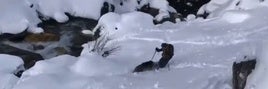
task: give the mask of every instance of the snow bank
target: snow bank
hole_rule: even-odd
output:
[[[223,14],[227,11],[227,12],[231,10],[231,11],[234,10],[248,10],[260,7],[262,7],[267,5],[266,2],[268,1],[254,0],[212,0],[207,4],[206,4],[199,9],[198,14],[202,14],[206,12],[211,14],[207,17],[212,18],[217,17],[222,15]]]
[[[68,17],[65,13],[68,13],[74,16],[89,18],[97,20],[100,16],[101,7],[103,6],[104,0],[75,0],[77,1],[69,0],[38,0],[32,1],[34,0],[30,1],[32,2],[37,10],[38,11],[43,15],[48,18],[52,18],[58,21],[59,22],[63,22],[68,21],[69,18]]]
[[[13,73],[18,67],[23,65],[24,64],[21,58],[14,56],[4,54],[0,54],[0,64],[1,68],[0,66],[0,72],[11,73]]]
[[[94,29],[95,32],[98,28],[99,29],[101,30],[101,34],[108,34],[112,39],[114,38],[118,38],[118,36],[122,37],[127,36],[130,34],[134,34],[141,29],[146,28],[144,29],[149,29],[154,26],[153,21],[153,17],[147,14],[140,12],[133,12],[120,15],[115,13],[111,13],[113,12],[106,14],[100,18],[100,19],[97,26]],[[113,35],[116,34],[118,35]]]
[[[40,21],[35,11],[36,10],[31,9],[29,4],[24,0],[1,0],[0,3],[0,13],[1,11],[0,18],[0,34],[3,33],[7,33],[16,34],[22,32],[27,29],[29,32],[38,33],[43,32],[43,29],[37,27],[37,25]]]
[[[0,54],[0,78],[1,76],[0,81],[0,88],[3,89],[11,89],[18,80],[18,78],[12,74],[21,66],[23,66],[23,62],[21,58],[14,56],[4,54]]]
[[[259,51],[260,51],[260,54],[258,59],[257,62],[255,69],[249,77],[247,81],[247,85],[246,85],[245,89],[267,89],[268,87],[267,82],[268,84],[268,78],[267,76],[268,72],[267,68],[268,68],[267,64],[268,62],[267,58],[268,60],[267,52],[268,54],[268,45],[267,47],[268,42],[266,40],[262,45]]]

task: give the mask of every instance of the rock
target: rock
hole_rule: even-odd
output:
[[[44,42],[59,41],[60,40],[60,36],[55,34],[47,33],[42,33],[40,34],[30,34],[26,36],[25,41],[30,42]]]
[[[198,15],[197,14],[197,13],[200,7],[209,2],[211,0],[166,0],[170,3],[168,4],[175,9],[176,9],[177,12],[181,14],[183,18],[185,18],[190,14]]]
[[[233,71],[233,89],[244,89],[244,87],[245,87],[248,76],[255,68],[256,63],[256,59],[248,59],[246,56],[245,59],[249,60],[247,61],[243,61],[239,63],[234,62],[233,65],[232,69]]]
[[[14,55],[22,58],[24,62],[24,65],[25,69],[28,69],[32,67],[35,63],[36,62],[40,60],[43,60],[43,58],[40,54],[34,53],[24,50],[13,47],[2,43],[0,43],[0,54],[5,54]]]
[[[14,42],[19,42],[23,41],[26,36],[28,33],[29,32],[26,31],[22,32],[18,34],[10,34],[8,33],[0,34],[0,41],[7,40]]]

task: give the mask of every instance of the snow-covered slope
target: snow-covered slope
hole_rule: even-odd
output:
[[[98,24],[94,30],[101,30],[101,36],[96,42],[89,42],[84,45],[84,50],[79,57],[64,55],[42,61],[38,61],[34,67],[24,72],[22,76],[18,81],[10,72],[6,73],[3,77],[7,75],[12,77],[12,83],[7,79],[0,80],[0,88],[9,89],[179,89],[232,89],[232,73],[231,68],[234,61],[241,61],[245,55],[254,56],[258,54],[259,45],[262,41],[267,40],[268,30],[267,22],[268,18],[267,6],[265,6],[267,1],[262,2],[258,2],[254,8],[246,9],[228,9],[215,7],[215,10],[210,10],[212,16],[208,19],[192,19],[187,22],[182,22],[175,24],[167,22],[159,25],[153,25],[153,17],[147,14],[139,12],[134,12],[129,10],[113,13],[109,13],[101,17]],[[175,49],[174,57],[171,60],[168,67],[154,71],[150,71],[139,73],[132,73],[133,69],[138,65],[143,62],[150,60],[154,53],[155,47],[159,47],[162,42],[167,42],[173,44]],[[55,19],[59,15],[58,21],[63,21],[67,19],[63,16],[63,12],[68,11],[72,12],[72,8],[59,8],[50,11],[46,15]],[[232,0],[213,0],[209,3],[223,4],[229,6],[235,5]],[[114,48],[115,50],[108,57],[102,57],[103,52]],[[158,61],[162,55],[158,52],[152,61]],[[36,9],[40,10],[44,9],[44,14],[47,11],[42,6],[39,2],[40,6]],[[201,9],[207,11],[203,8],[214,9],[208,4]],[[63,3],[52,3],[52,7],[56,6]],[[250,84],[256,83],[254,79],[250,79]],[[260,85],[265,84],[266,80],[260,81]],[[91,51],[97,47],[101,48],[97,51]],[[252,2],[248,2],[240,5],[245,5]],[[101,41],[99,46],[94,45]],[[2,67],[6,70],[9,68]],[[2,62],[5,63],[10,64],[7,62]],[[257,76],[257,79],[261,76]],[[257,87],[256,89],[262,89]]]
[[[105,47],[114,47],[115,45],[119,46],[119,49],[115,51],[109,56],[105,58],[100,55],[99,53],[93,52],[89,49],[95,42],[84,45],[85,47],[80,57],[62,56],[38,62],[35,66],[24,73],[22,77],[14,88],[15,89],[179,89],[232,89],[231,84],[231,69],[233,61],[240,60],[245,55],[256,55],[256,51],[258,43],[266,39],[268,32],[266,11],[267,7],[259,7],[261,8],[239,12],[241,11],[233,11],[225,12],[221,17],[205,20],[195,20],[188,22],[175,24],[169,23],[165,23],[161,25],[147,27],[151,17],[143,16],[143,13],[131,13],[119,15],[112,13],[105,15],[100,22],[103,26],[102,31],[109,33],[114,32],[106,37],[113,37]],[[140,73],[132,73],[132,70],[139,64],[150,59],[154,52],[154,47],[159,47],[162,42],[172,43],[175,48],[175,55],[170,62],[169,67],[155,71],[151,71]],[[142,23],[138,21],[139,16],[147,18],[144,23],[144,25],[131,26],[137,22]],[[153,61],[158,61],[160,54],[158,53]],[[110,21],[113,19],[111,18],[119,18],[119,20]],[[137,19],[128,19],[128,16],[132,17]],[[233,19],[241,16],[244,17],[233,20]],[[122,20],[127,18],[127,23]],[[105,19],[110,19],[107,23]],[[114,27],[119,27],[116,31]]]

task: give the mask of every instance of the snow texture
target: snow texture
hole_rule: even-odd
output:
[[[19,79],[15,76],[12,74],[21,66],[23,66],[23,62],[21,58],[14,56],[4,54],[0,54],[0,77],[1,75],[0,82],[0,88],[3,89],[12,89],[12,88],[16,83]]]
[[[93,32],[84,31],[84,33],[91,34],[100,29],[102,35],[97,41],[89,42],[83,45],[84,49],[79,57],[64,55],[45,60],[39,61],[30,69],[24,72],[19,80],[10,73],[20,64],[20,62],[8,63],[0,62],[5,66],[3,70],[8,72],[0,72],[0,88],[3,89],[179,89],[232,89],[232,64],[236,61],[241,61],[245,55],[252,56],[258,55],[259,51],[262,53],[259,60],[263,63],[257,64],[256,73],[253,73],[249,79],[249,89],[263,89],[266,85],[267,81],[265,72],[267,62],[265,53],[267,53],[266,47],[261,47],[258,45],[267,39],[268,31],[267,1],[260,2],[256,7],[244,8],[250,1],[246,5],[245,0],[213,0],[209,3],[201,8],[200,12],[205,11],[210,11],[211,15],[209,19],[192,19],[194,16],[189,16],[190,22],[180,22],[176,24],[166,22],[157,26],[153,24],[153,17],[147,14],[140,12],[130,11],[139,6],[135,0],[122,0],[125,2],[123,6],[130,4],[134,7],[127,7],[125,11],[121,8],[116,8],[116,13],[108,13],[100,17],[99,21]],[[175,54],[166,68],[139,73],[132,73],[133,69],[141,63],[150,60],[157,61],[161,58],[161,53],[156,53],[156,56],[152,59],[155,47],[159,47],[162,42],[170,43],[174,45]],[[60,0],[53,1],[29,1],[36,4],[35,8],[46,16],[56,19],[61,22],[69,19],[62,13],[74,10],[73,3],[81,3],[84,1],[71,3],[67,0],[65,9]],[[103,57],[103,53],[113,49],[109,55]],[[244,1],[242,4],[236,5],[237,1]],[[83,14],[76,12],[79,15],[92,16],[87,14]],[[120,0],[113,2],[120,4]],[[84,3],[76,7],[83,7]],[[60,7],[52,10],[50,9],[58,6]],[[45,6],[50,4],[51,8]],[[142,0],[142,4],[147,2]],[[92,50],[97,48],[99,51]],[[97,6],[94,10],[98,10]],[[71,8],[67,5],[70,4]]]
[[[182,22],[177,24],[167,23],[155,26],[152,23],[153,18],[145,13],[135,12],[123,14],[109,13],[100,18],[97,28],[101,27],[101,33],[105,33],[100,36],[111,37],[112,38],[105,47],[109,48],[113,48],[115,45],[121,47],[106,57],[102,57],[99,53],[92,51],[94,45],[94,41],[84,45],[84,49],[80,57],[62,56],[38,62],[35,66],[24,73],[22,77],[13,89],[179,89],[232,89],[231,85],[232,67],[232,62],[242,59],[246,55],[255,56],[258,48],[258,44],[264,40],[268,34],[267,19],[267,12],[263,12],[268,8],[265,7],[243,12],[227,12],[227,18],[229,13],[232,18],[232,16],[241,15],[247,15],[243,20],[229,22],[224,16],[212,19],[204,20],[194,20],[190,22]],[[155,71],[151,71],[140,73],[132,73],[132,70],[140,63],[150,60],[154,52],[155,47],[159,47],[162,42],[167,42],[173,44],[175,49],[175,55],[171,60],[168,67]],[[158,52],[153,60],[153,61],[157,61],[161,56]],[[116,31],[115,27],[119,27]]]
[[[100,16],[101,7],[103,6],[104,0],[75,0],[77,1],[71,0],[33,0],[30,2],[32,2],[38,12],[39,11],[44,17],[51,18],[52,18],[58,21],[59,22],[65,22],[69,20],[68,16],[64,13],[68,13],[74,16],[80,17],[89,18],[97,20]]]
[[[37,15],[34,10],[30,8],[30,4],[28,3],[24,0],[0,0],[0,13],[1,11],[0,18],[0,34],[7,33],[16,34],[22,32],[27,29],[29,32],[38,33],[43,32],[43,30],[44,29],[37,27],[37,25],[40,21]]]

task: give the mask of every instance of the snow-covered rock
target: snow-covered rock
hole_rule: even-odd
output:
[[[30,8],[30,4],[28,3],[24,0],[1,0],[0,3],[0,13],[1,11],[0,18],[0,34],[4,33],[8,33],[15,34],[20,33],[27,29],[29,32],[38,33],[43,32],[43,29],[38,27],[37,26],[38,23],[41,22],[38,17],[35,11],[36,10],[34,10]]]
[[[22,65],[23,67],[23,62],[21,58],[15,56],[4,54],[0,54],[0,77],[1,75],[0,82],[0,88],[3,89],[11,89],[16,83],[19,79],[12,73],[15,73]]]
[[[64,13],[68,13],[74,16],[80,17],[89,18],[97,20],[100,16],[101,9],[103,5],[104,1],[105,0],[75,0],[77,1],[69,0],[33,0],[29,1],[32,2],[34,6],[35,9],[39,12],[46,18],[52,18],[58,21],[59,22],[65,22],[69,20],[68,16]]]

